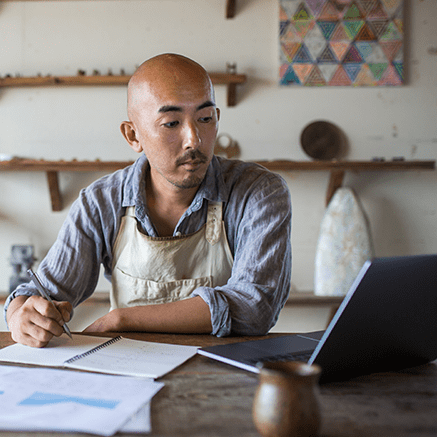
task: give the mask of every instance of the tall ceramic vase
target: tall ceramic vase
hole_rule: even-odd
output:
[[[345,296],[365,262],[373,256],[373,247],[368,219],[357,197],[351,189],[345,187],[337,190],[330,202],[321,223],[315,258],[314,293],[318,295],[333,296]]]

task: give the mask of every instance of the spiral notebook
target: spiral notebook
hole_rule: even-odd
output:
[[[5,362],[45,366],[71,368],[110,374],[144,377],[156,379],[166,374],[177,367],[196,354],[198,348],[193,346],[185,346],[134,340],[122,337],[108,338],[73,334],[72,340],[65,335],[53,338],[45,348],[34,348],[18,344],[11,345],[0,350],[0,362]]]

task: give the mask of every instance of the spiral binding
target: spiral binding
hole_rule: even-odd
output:
[[[121,335],[111,339],[100,345],[95,347],[84,353],[75,356],[65,361],[65,364],[70,364],[76,361],[94,353],[122,339]]]

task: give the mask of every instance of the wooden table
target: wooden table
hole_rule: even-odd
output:
[[[437,436],[437,361],[426,365],[391,373],[383,373],[360,377],[346,382],[325,384],[320,387],[320,398],[322,417],[322,427],[320,436],[330,437],[339,436],[382,436],[386,437],[419,436]],[[259,436],[253,424],[251,409],[258,378],[255,374],[197,355],[190,360],[161,379],[166,385],[152,400],[152,436],[175,437],[246,437]],[[179,335],[122,333],[126,337],[142,340],[201,346],[206,346],[244,340],[242,337],[220,338],[201,335]],[[8,332],[0,332],[0,348],[13,343]],[[17,433],[5,432],[0,435],[44,436],[48,433]]]

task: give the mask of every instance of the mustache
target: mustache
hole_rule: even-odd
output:
[[[204,163],[208,161],[208,157],[200,151],[198,150],[190,150],[176,160],[176,164],[178,165],[182,165],[188,162],[193,162],[193,161],[201,163]]]

